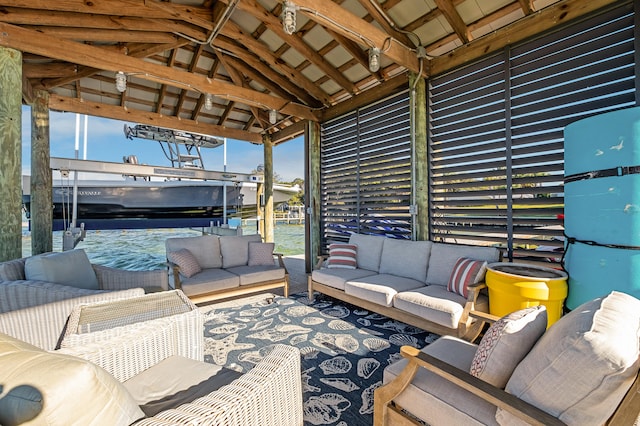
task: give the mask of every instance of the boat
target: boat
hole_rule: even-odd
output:
[[[81,223],[85,230],[167,228],[221,226],[228,223],[228,217],[244,219],[257,216],[258,186],[263,180],[262,175],[221,172],[207,172],[202,161],[201,148],[215,148],[223,145],[224,141],[208,136],[143,125],[125,126],[125,135],[129,138],[136,137],[158,141],[170,163],[171,167],[139,165],[136,155],[123,156],[123,164],[100,162],[107,169],[124,165],[128,173],[118,180],[92,180],[56,179],[53,188],[53,230],[64,230],[73,225]],[[273,199],[276,206],[287,201],[301,191],[300,187],[274,184]],[[26,216],[30,218],[30,176],[23,176],[23,204]],[[189,177],[202,175],[224,178],[202,180]],[[73,164],[81,164],[83,160],[66,159]],[[95,170],[95,165],[91,164],[86,168]],[[165,176],[153,176],[154,172]]]

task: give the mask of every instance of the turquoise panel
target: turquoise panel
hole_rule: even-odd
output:
[[[576,181],[565,184],[565,232],[567,236],[607,245],[640,246],[640,174],[623,175]],[[594,171],[629,166],[640,166],[640,108],[631,108],[588,118],[568,125],[565,129],[565,176]],[[591,299],[604,295],[613,290],[625,292],[640,298],[640,251],[575,243],[568,246],[565,261],[565,267],[569,275],[569,292],[566,304],[570,310]]]

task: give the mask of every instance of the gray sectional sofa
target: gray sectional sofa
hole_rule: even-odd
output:
[[[196,237],[168,238],[165,243],[168,263],[171,270],[171,280],[175,289],[180,289],[195,303],[207,302],[283,287],[285,297],[288,296],[289,276],[281,254],[273,253],[273,243],[263,243],[259,233],[241,236],[228,236],[206,235]]]
[[[481,291],[485,286],[483,281],[469,287],[467,298],[448,289],[447,285],[457,261],[462,257],[492,263],[500,260],[501,254],[498,248],[438,243],[427,241],[411,241],[359,234],[352,234],[348,243],[356,246],[356,269],[327,268],[327,259],[322,257],[308,279],[309,296],[312,300],[316,291],[389,317],[441,335],[452,335],[471,340],[478,336],[482,323],[469,317],[469,311],[474,310],[488,312],[488,297]]]

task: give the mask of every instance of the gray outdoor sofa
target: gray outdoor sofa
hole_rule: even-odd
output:
[[[180,289],[195,303],[209,302],[282,287],[286,298],[289,290],[289,276],[281,254],[273,253],[274,243],[263,243],[259,233],[240,236],[228,236],[206,235],[196,237],[168,238],[165,243],[168,263],[170,270],[171,282],[176,289]]]
[[[468,293],[466,297],[447,288],[459,259],[468,259],[492,263],[500,260],[501,254],[498,248],[439,243],[428,241],[411,241],[360,234],[351,234],[348,245],[355,246],[355,267],[328,267],[326,257],[321,257],[316,267],[308,277],[309,296],[312,300],[316,291],[417,327],[442,335],[452,335],[470,340],[475,339],[484,323],[468,316],[472,310],[488,312],[488,296],[480,291],[485,288],[483,271],[479,271],[477,278],[472,280],[472,285],[465,287]]]

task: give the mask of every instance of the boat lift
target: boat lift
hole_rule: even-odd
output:
[[[136,156],[127,156],[123,158],[124,162],[120,163],[55,157],[50,157],[50,169],[59,171],[62,176],[69,176],[69,171],[95,173],[118,174],[135,178],[140,177],[145,179],[155,177],[163,177],[169,179],[215,180],[229,183],[254,182],[262,185],[265,177],[261,174],[254,174],[230,172],[226,171],[226,158],[224,171],[212,171],[204,169],[200,148],[214,148],[225,145],[225,140],[220,138],[145,125],[138,125],[131,127],[125,124],[124,128],[125,136],[129,139],[136,137],[145,139],[154,140],[160,143],[165,154],[171,162],[171,167],[138,164]],[[73,208],[73,221],[63,234],[63,250],[73,249],[85,236],[84,223],[77,227],[75,223],[77,208],[77,185],[74,185]],[[226,224],[226,200],[223,217]],[[226,198],[226,191],[222,193]]]

